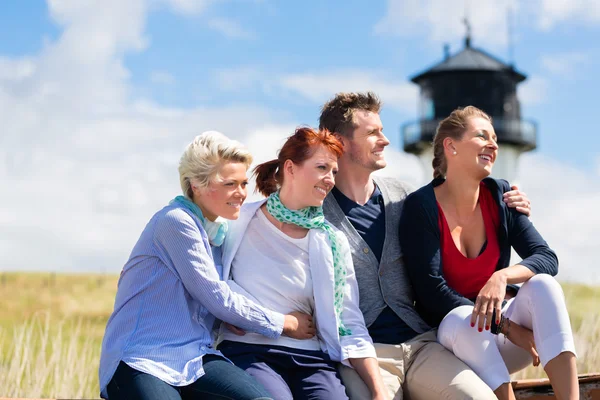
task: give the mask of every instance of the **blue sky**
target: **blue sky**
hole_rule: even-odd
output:
[[[3,2],[0,12],[0,52],[0,163],[1,193],[7,204],[0,213],[0,269],[27,269],[118,272],[148,218],[178,191],[176,167],[181,150],[197,133],[215,128],[248,144],[258,162],[273,157],[282,140],[299,124],[316,125],[320,105],[339,90],[375,90],[385,103],[381,118],[394,148],[388,152],[388,173],[421,185],[428,178],[414,157],[400,152],[400,125],[417,118],[417,88],[407,78],[442,60],[444,42],[450,44],[452,54],[462,49],[465,29],[460,20],[467,14],[473,27],[473,45],[508,60],[507,9],[512,10],[515,67],[530,77],[519,89],[523,116],[539,122],[539,150],[522,157],[518,172],[520,182],[534,202],[534,222],[558,253],[565,266],[560,276],[564,279],[600,282],[600,273],[595,272],[595,235],[600,218],[594,207],[600,199],[599,135],[595,133],[600,54],[600,12],[594,0],[492,0],[318,1],[288,2],[269,0],[84,0]]]

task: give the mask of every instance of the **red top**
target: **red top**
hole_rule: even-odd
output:
[[[485,245],[485,250],[473,259],[464,256],[457,248],[452,238],[450,230],[442,209],[437,202],[439,216],[438,220],[441,238],[441,256],[443,268],[443,274],[449,286],[466,298],[475,299],[479,292],[495,271],[500,257],[500,251],[497,236],[497,230],[499,226],[499,212],[498,207],[486,185],[482,182],[480,186],[479,202],[484,222],[487,241]]]

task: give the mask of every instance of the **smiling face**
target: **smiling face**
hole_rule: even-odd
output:
[[[493,127],[487,119],[479,117],[473,117],[468,120],[467,129],[460,140],[456,141],[449,140],[447,156],[449,169],[455,165],[466,171],[478,179],[482,179],[490,175],[498,153],[497,137]]]
[[[241,206],[246,198],[248,181],[246,164],[237,162],[225,162],[220,168],[217,174],[218,178],[210,182],[207,187],[198,187],[192,186],[194,194],[194,201],[200,208],[204,216],[213,222],[219,216],[227,219],[234,220],[238,218]]]
[[[384,168],[387,164],[384,157],[384,148],[390,144],[389,141],[383,133],[383,126],[379,114],[363,110],[357,110],[354,114],[354,120],[356,127],[351,137],[342,137],[345,151],[343,157],[347,162],[348,167],[359,167],[370,172]]]
[[[288,187],[284,188],[283,186],[289,186],[295,203],[297,208],[302,208],[310,206],[321,206],[326,196],[335,184],[335,175],[338,169],[337,156],[329,150],[324,145],[318,145],[313,155],[300,164],[294,164],[291,160],[287,160],[284,165],[285,175],[284,181],[282,187],[282,192],[287,191]]]

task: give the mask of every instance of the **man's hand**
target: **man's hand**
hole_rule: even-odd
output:
[[[513,208],[529,217],[531,214],[531,203],[526,194],[520,191],[516,185],[511,186],[511,191],[504,193],[503,198],[504,202],[510,207]]]
[[[297,339],[310,339],[316,334],[316,330],[313,321],[312,317],[313,316],[296,311],[286,315],[285,314],[285,318],[283,330],[283,334],[290,337]]]

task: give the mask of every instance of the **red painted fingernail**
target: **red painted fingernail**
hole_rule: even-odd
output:
[[[470,324],[472,328],[473,327],[476,325],[473,323]]]
[[[488,330],[490,329],[490,326],[486,326],[485,329]]]
[[[482,332],[483,330],[480,326],[478,329],[479,332]]]

